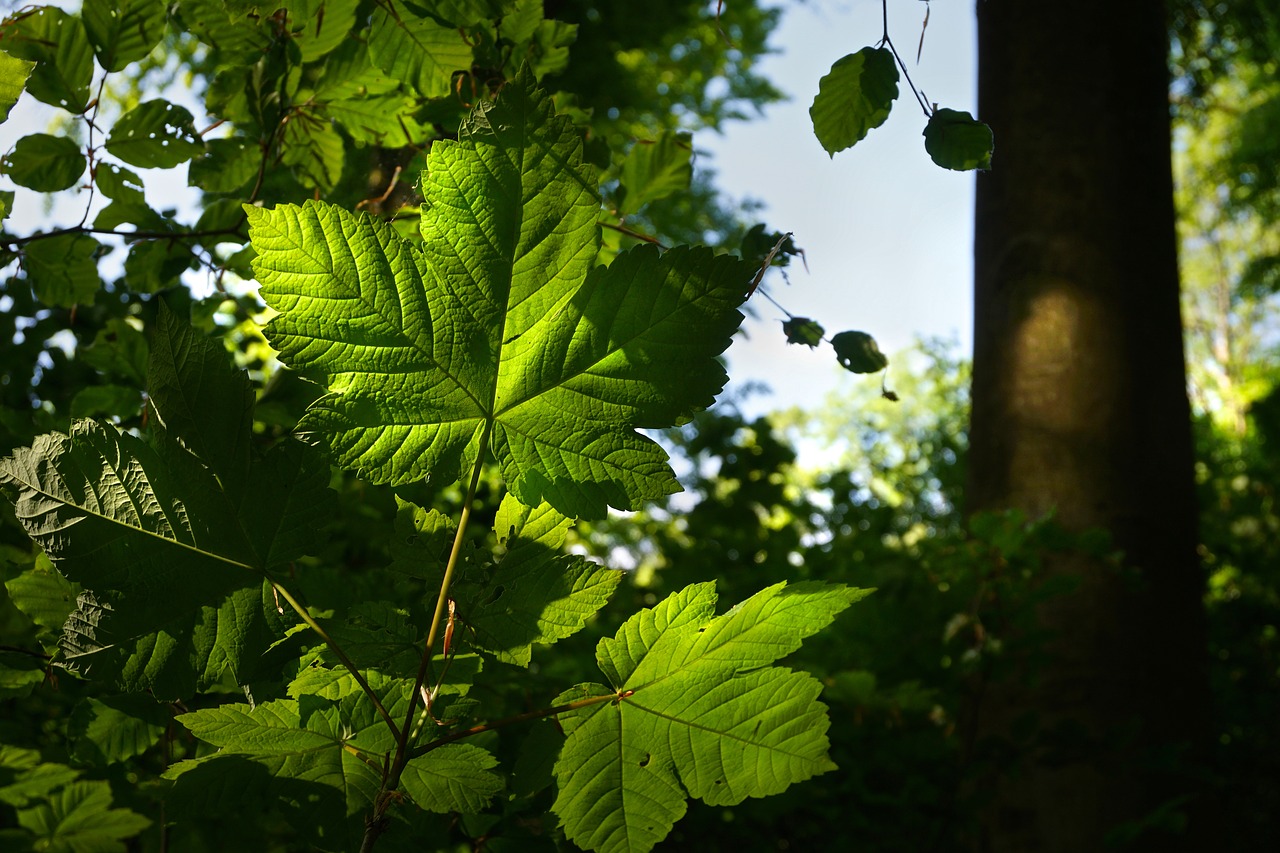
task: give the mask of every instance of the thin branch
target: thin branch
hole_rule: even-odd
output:
[[[388,819],[386,815],[409,759],[409,738],[413,731],[417,703],[422,687],[426,683],[436,637],[443,621],[449,598],[449,590],[460,556],[484,464],[484,459],[491,433],[492,423],[487,423],[483,432],[450,554],[446,566],[433,618],[424,646],[418,672],[411,692],[403,726],[398,729],[393,727],[397,742],[395,756],[385,777],[375,803],[373,812],[366,821],[366,830],[360,850],[369,851],[386,828]]]
[[[467,729],[455,732],[415,748],[410,753],[410,758],[416,758],[442,746],[485,732],[499,729],[507,726],[566,712],[608,701],[617,701],[629,697],[634,691],[629,691],[594,696],[540,710],[526,712],[497,720],[475,725]]]
[[[656,245],[660,248],[667,249],[668,247],[655,237],[634,231],[624,226],[602,221],[599,223],[602,227],[611,229],[638,240]]]
[[[271,585],[274,591],[286,600],[299,616],[314,632],[318,634],[343,665],[353,676],[362,690],[372,701],[376,709],[395,735],[400,737],[400,731],[393,720],[355,664],[318,623],[294,598],[283,585],[271,579]]]
[[[176,240],[197,239],[213,236],[239,235],[239,230],[244,221],[243,219],[234,226],[229,228],[183,231],[123,231],[93,227],[79,226],[39,233],[27,236],[0,241],[0,245],[17,249],[26,244],[69,234],[95,234],[120,237],[130,240],[157,239],[169,239]]]

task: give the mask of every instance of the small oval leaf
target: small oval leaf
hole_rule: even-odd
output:
[[[926,150],[937,165],[947,169],[963,171],[979,169],[986,170],[990,168],[994,144],[992,129],[984,123],[976,120],[968,113],[949,109],[938,109],[933,114],[923,132]]]
[[[886,120],[898,92],[898,72],[893,55],[889,49],[866,47],[837,61],[819,83],[819,91],[809,111],[816,137],[830,156],[851,147],[865,136],[869,130],[879,126]]]
[[[874,373],[887,367],[888,359],[880,350],[874,338],[865,332],[847,331],[835,335],[831,341],[839,363],[847,370],[858,374]]]

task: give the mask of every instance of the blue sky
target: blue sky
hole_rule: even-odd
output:
[[[798,264],[790,273],[791,287],[773,275],[771,292],[792,314],[816,318],[832,334],[849,328],[869,332],[889,354],[909,346],[919,336],[956,336],[967,354],[971,339],[972,174],[946,171],[933,164],[923,148],[924,115],[903,83],[889,121],[851,149],[830,158],[812,135],[808,111],[820,79],[838,58],[878,41],[882,30],[880,1],[872,0],[789,3],[772,44],[779,52],[762,63],[760,70],[791,98],[766,110],[762,119],[730,126],[722,137],[709,132],[695,137],[695,148],[708,153],[719,187],[732,198],[755,197],[766,205],[761,217],[774,229],[794,232],[797,244],[807,252],[809,274]],[[797,405],[818,405],[826,393],[860,383],[879,383],[878,377],[855,376],[839,368],[827,344],[814,351],[786,344],[779,327],[782,314],[763,300],[753,300],[759,318],[747,323],[748,338],[736,340],[729,353],[731,387],[758,380],[772,387],[772,396],[751,398],[744,407],[751,412]],[[932,103],[976,114],[974,17],[971,3],[932,2],[921,61],[914,61],[926,5],[918,0],[889,0],[890,33],[915,82]]]

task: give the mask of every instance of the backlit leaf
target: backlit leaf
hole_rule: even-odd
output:
[[[106,142],[108,152],[129,164],[143,168],[170,168],[191,159],[203,152],[204,146],[196,131],[191,114],[183,107],[161,100],[151,100],[143,103],[129,111],[116,122]]]
[[[994,145],[993,133],[990,127],[984,123],[976,120],[968,113],[944,108],[936,110],[930,118],[923,132],[926,150],[937,165],[952,170],[985,170],[990,168]]]
[[[86,168],[85,156],[76,142],[68,137],[40,133],[28,135],[18,140],[5,162],[6,172],[13,181],[21,186],[42,192],[55,192],[69,188],[76,183]]]
[[[324,376],[332,393],[312,406],[299,428],[324,439],[337,462],[376,482],[400,484],[424,477],[455,478],[486,438],[511,492],[529,507],[545,501],[567,516],[600,517],[608,505],[626,509],[678,489],[662,448],[633,429],[677,424],[711,403],[727,377],[715,357],[728,345],[751,272],[741,261],[702,249],[641,247],[622,254],[608,267],[591,269],[599,244],[595,173],[581,162],[581,138],[525,74],[505,87],[495,103],[482,103],[464,124],[457,141],[438,140],[431,148],[424,187],[423,248],[403,240],[386,223],[321,204],[247,209],[262,297],[278,312],[266,332],[288,366]]]
[[[836,334],[830,341],[841,366],[852,372],[861,374],[878,372],[888,365],[888,358],[881,352],[875,339],[867,333],[858,331],[847,331]]]
[[[638,141],[631,149],[624,162],[620,181],[625,191],[618,209],[620,213],[634,212],[647,203],[688,189],[692,178],[692,140],[689,134],[666,133],[656,141]]]
[[[93,71],[93,52],[79,17],[70,15],[55,7],[45,6],[27,9],[8,18],[0,27],[0,32],[6,52],[12,56],[37,63],[27,82],[27,91],[39,101],[79,114],[87,108]]]
[[[827,756],[827,708],[816,699],[823,686],[809,675],[771,665],[868,592],[835,585],[809,582],[771,586],[718,617],[713,584],[692,585],[628,619],[613,637],[599,641],[596,661],[613,686],[584,685],[559,697],[560,703],[610,694],[613,699],[560,715],[567,737],[555,769],[559,790],[554,806],[570,839],[586,849],[605,851],[648,851],[684,812],[686,795],[714,805],[733,805],[749,797],[767,796],[835,767]]]
[[[85,0],[82,12],[85,29],[100,64],[106,71],[120,71],[132,62],[145,58],[159,41],[164,32],[167,19],[167,4],[161,0]]]
[[[897,96],[898,72],[892,52],[886,48],[866,47],[837,61],[819,83],[819,91],[809,110],[815,135],[830,156],[851,147],[866,136],[868,131],[884,123]]]
[[[452,76],[455,71],[469,71],[472,63],[472,47],[465,42],[457,29],[444,26],[430,18],[419,15],[399,0],[390,0],[374,8],[369,38],[369,54],[374,64],[392,78],[403,80],[425,98],[439,98],[449,93]]]
[[[17,58],[0,50],[0,124],[8,119],[10,110],[17,102],[35,65],[33,62]]]

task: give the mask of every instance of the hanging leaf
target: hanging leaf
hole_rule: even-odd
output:
[[[898,93],[898,72],[892,52],[886,48],[867,47],[837,60],[828,74],[820,79],[818,92],[809,111],[815,135],[830,156],[849,148],[865,137],[870,130],[883,124]]]
[[[529,507],[545,501],[569,517],[601,517],[607,505],[629,508],[679,489],[662,449],[633,428],[671,426],[711,403],[727,377],[715,357],[728,345],[751,270],[740,261],[702,249],[639,247],[619,256],[609,267],[591,269],[599,244],[595,175],[582,161],[581,139],[567,120],[553,116],[550,101],[525,72],[466,120],[456,142],[440,140],[431,147],[424,187],[423,248],[401,239],[388,224],[322,204],[247,209],[262,297],[280,313],[265,330],[286,365],[324,377],[332,393],[312,406],[299,429],[324,439],[337,462],[376,482],[402,484],[430,475],[448,481],[474,460],[485,437],[511,492]]]
[[[889,360],[880,350],[874,338],[867,333],[855,331],[846,331],[835,335],[830,341],[841,366],[852,372],[862,374],[876,372],[885,368]]]
[[[931,116],[923,133],[926,150],[937,165],[950,170],[990,170],[994,144],[993,133],[988,125],[973,118],[969,113],[946,109],[938,109]]]
[[[6,173],[16,184],[41,192],[56,192],[70,188],[79,180],[86,167],[86,159],[78,144],[71,138],[40,133],[25,136],[18,140],[5,162]]]
[[[792,317],[782,323],[788,344],[802,344],[814,349],[822,341],[825,331],[821,325],[812,319],[800,317]]]
[[[685,810],[688,795],[719,806],[780,792],[795,783],[835,768],[828,756],[826,707],[816,699],[823,686],[813,677],[770,664],[800,647],[802,641],[831,622],[837,614],[870,591],[811,582],[770,586],[721,616],[716,616],[714,584],[692,585],[628,619],[613,637],[599,641],[596,661],[612,686],[584,684],[558,698],[559,703],[610,695],[615,698],[560,715],[567,737],[555,769],[559,791],[553,807],[570,839],[587,850],[646,852],[662,839]]]

